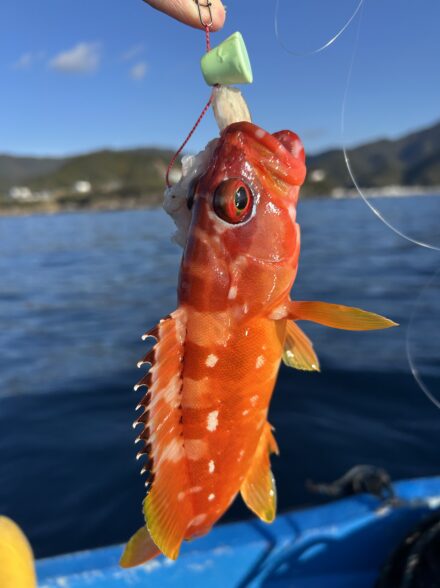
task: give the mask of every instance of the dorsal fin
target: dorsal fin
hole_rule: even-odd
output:
[[[190,484],[183,439],[181,399],[182,389],[183,346],[186,332],[186,316],[183,310],[179,309],[160,322],[155,330],[149,333],[158,340],[145,360],[153,365],[147,376],[141,379],[137,386],[149,386],[148,391],[138,406],[145,410],[133,425],[142,424],[143,428],[137,440],[144,442],[144,447],[138,454],[138,458],[148,453],[149,463],[142,471],[150,471],[151,477],[149,491],[143,505],[143,509],[149,534],[161,552],[171,559],[176,559],[189,522],[193,517],[191,500],[180,501],[179,497],[184,495]]]
[[[270,424],[266,421],[250,468],[240,489],[241,495],[248,508],[254,512],[259,518],[265,522],[269,523],[274,520],[276,513],[276,489],[275,482],[270,465],[270,453],[279,453],[277,444],[273,436]]]
[[[283,355],[282,358],[285,365],[299,370],[308,371],[320,371],[320,367],[318,358],[313,348],[313,344],[307,336],[295,322],[291,321],[287,324]]]

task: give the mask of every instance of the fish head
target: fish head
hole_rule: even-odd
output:
[[[300,187],[306,175],[304,148],[297,134],[287,130],[272,134],[249,122],[241,122],[230,125],[223,131],[205,172],[196,182],[191,196],[192,218],[183,261],[183,269],[205,264],[207,273],[212,268],[216,284],[215,297],[222,300],[234,300],[235,291],[255,295],[257,306],[266,305],[285,295],[292,285],[297,269],[300,244],[300,234],[296,219],[296,209]],[[185,287],[185,279],[180,283]]]

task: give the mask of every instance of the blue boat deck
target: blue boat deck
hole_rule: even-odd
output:
[[[404,538],[422,519],[440,510],[440,477],[403,481],[395,484],[396,494],[406,502],[397,507],[382,506],[376,498],[364,495],[337,501],[324,506],[283,514],[271,525],[255,521],[220,525],[205,537],[183,545],[178,561],[174,562],[161,557],[137,568],[123,571],[119,566],[122,545],[50,558],[37,562],[39,588],[117,588],[155,585],[160,587],[223,588],[287,586],[297,588],[372,588],[385,561]]]

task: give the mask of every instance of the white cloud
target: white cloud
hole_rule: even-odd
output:
[[[97,70],[100,64],[101,58],[101,48],[99,43],[87,43],[83,42],[66,51],[62,52],[57,55],[49,62],[49,66],[52,68],[65,73],[91,73]]]
[[[43,51],[37,52],[29,52],[25,53],[11,66],[15,69],[27,69],[31,67],[35,62],[42,59],[45,55]]]
[[[148,66],[146,62],[139,62],[132,66],[130,70],[130,77],[135,80],[142,80],[145,76],[148,70]]]
[[[142,54],[145,50],[145,48],[143,44],[139,44],[129,48],[128,50],[121,55],[120,60],[123,61],[129,61]]]

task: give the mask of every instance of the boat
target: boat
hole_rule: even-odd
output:
[[[222,588],[267,587],[318,588],[440,588],[440,476],[396,482],[393,486],[395,497],[386,499],[368,494],[358,494],[319,506],[280,514],[272,525],[267,525],[256,520],[219,525],[203,538],[184,544],[177,562],[161,557],[136,568],[122,569],[118,564],[124,546],[118,545],[44,559],[37,562],[38,588],[109,588],[157,586],[161,587]]]

